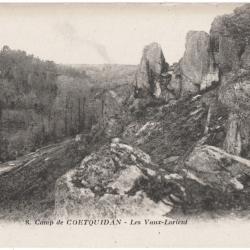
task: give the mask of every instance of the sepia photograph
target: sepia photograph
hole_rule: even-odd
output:
[[[54,246],[66,246],[63,232],[70,238],[75,240],[73,246],[137,246],[144,247],[185,245],[189,234],[181,243],[175,233],[165,233],[170,229],[192,233],[192,224],[198,234],[209,228],[215,235],[221,222],[230,221],[224,232],[238,228],[236,233],[228,233],[218,240],[211,236],[208,246],[221,245],[248,231],[239,229],[234,222],[249,229],[250,211],[250,3],[229,3],[43,3],[0,3],[0,236],[0,246],[44,246],[51,235],[56,231],[58,236],[53,238],[62,244],[53,242]],[[94,230],[116,230],[125,242],[111,239],[104,245],[109,236],[98,237],[99,243],[87,235]],[[127,233],[136,235],[142,228],[146,230],[134,244],[129,244]],[[40,242],[35,234],[37,229],[37,235],[47,233]],[[241,246],[250,246],[250,241],[241,240]],[[202,245],[202,241],[197,240],[197,245]]]

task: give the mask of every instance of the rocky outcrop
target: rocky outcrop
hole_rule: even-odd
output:
[[[151,160],[150,156],[138,149],[122,143],[118,138],[113,140],[110,146],[105,146],[98,151],[86,157],[82,162],[80,167],[69,172],[58,180],[56,186],[56,206],[55,211],[58,216],[82,216],[86,218],[119,218],[129,216],[160,216],[165,214],[171,210],[170,206],[165,204],[161,200],[155,201],[147,192],[148,188],[153,187],[153,179],[156,173],[152,168],[156,166]]]
[[[213,57],[211,50],[210,37],[205,31],[189,31],[186,37],[186,47],[184,55],[180,62],[176,64],[171,68],[166,67],[165,60],[161,49],[159,45],[155,43],[149,45],[145,47],[141,61],[136,76],[134,84],[135,86],[135,97],[144,98],[150,96],[163,99],[167,101],[178,99],[181,95],[185,95],[191,93],[195,93],[206,90],[214,84],[219,82],[219,69]]]
[[[162,50],[159,44],[155,43],[151,43],[144,48],[143,53],[140,64],[136,73],[134,84],[135,88],[135,97],[140,98],[150,96],[158,98],[162,95],[162,86],[166,80],[166,73],[168,69],[168,65],[165,60]]]

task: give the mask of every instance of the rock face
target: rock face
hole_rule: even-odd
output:
[[[160,216],[165,214],[172,209],[160,201],[157,202],[151,199],[142,186],[152,185],[150,181],[156,173],[150,168],[154,167],[149,155],[140,150],[122,143],[117,139],[109,146],[102,147],[99,151],[88,156],[82,162],[80,168],[69,172],[58,180],[56,186],[56,206],[55,210],[57,215],[64,216],[83,216],[86,218],[110,218],[132,216]]]
[[[159,44],[155,43],[152,43],[145,47],[143,51],[143,55],[139,66],[136,75],[134,83],[135,89],[135,96],[141,98],[149,96],[160,97],[162,91],[161,86],[164,81],[162,75],[166,74],[168,69],[168,65],[165,60],[162,50]]]

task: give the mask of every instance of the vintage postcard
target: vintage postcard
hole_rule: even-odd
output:
[[[0,247],[192,247],[249,247],[250,211],[250,4],[242,3],[104,3],[100,4],[74,3],[37,3],[7,4],[1,3],[0,9]]]

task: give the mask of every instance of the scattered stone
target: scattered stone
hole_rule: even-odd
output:
[[[172,156],[170,157],[166,158],[168,159],[164,159],[163,163],[166,164],[174,163],[178,161],[179,157],[180,156]]]

